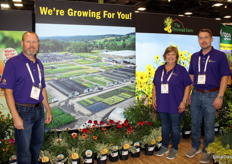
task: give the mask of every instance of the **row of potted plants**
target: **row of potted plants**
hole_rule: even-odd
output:
[[[138,122],[136,126],[130,125],[126,119],[124,122],[114,122],[113,120],[109,120],[107,123],[94,121],[89,120],[84,129],[81,129],[77,132],[72,132],[68,131],[59,132],[55,131],[49,132],[46,135],[45,143],[40,157],[41,162],[46,163],[52,163],[69,161],[70,162],[77,161],[81,161],[85,163],[93,163],[91,162],[95,157],[98,161],[98,163],[102,163],[106,162],[107,156],[113,157],[117,156],[114,154],[118,153],[120,159],[125,160],[128,158],[128,154],[132,153],[134,157],[139,156],[135,154],[139,152],[141,147],[147,150],[147,155],[150,155],[150,153],[154,152],[155,147],[159,144],[162,139],[161,134],[161,129],[153,127],[151,122],[144,121]]]

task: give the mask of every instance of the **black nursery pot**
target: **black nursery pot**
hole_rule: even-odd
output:
[[[114,162],[118,161],[118,151],[113,151],[109,156],[109,158],[110,162]]]
[[[219,126],[215,126],[214,131],[215,131],[215,135],[219,135],[220,133],[220,127]]]
[[[120,152],[119,155],[120,160],[128,160],[129,155],[129,151],[127,150],[126,150],[123,149],[118,151]]]
[[[191,130],[189,129],[183,129],[182,132],[182,138],[186,138],[184,139],[189,138],[190,138]]]
[[[145,155],[150,156],[152,156],[154,153],[155,146],[153,145],[146,145],[145,150]]]
[[[5,164],[9,164],[7,163],[12,164],[13,164],[17,162],[17,160],[10,160],[9,162],[5,162]],[[4,164],[4,162],[2,163]]]
[[[77,160],[72,160],[72,164],[81,164],[80,159],[75,159]]]
[[[162,146],[162,141],[160,141],[157,146],[156,145],[154,151],[156,152],[160,150]]]
[[[94,164],[94,156],[88,157],[84,156],[84,164]]]
[[[97,164],[106,164],[107,162],[107,155],[104,155],[98,158],[97,159]]]
[[[135,158],[138,157],[140,157],[140,148],[141,150],[140,146],[135,146],[135,147],[137,151],[136,153],[131,153],[131,156]]]

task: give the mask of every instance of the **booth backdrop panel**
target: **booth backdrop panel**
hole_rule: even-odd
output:
[[[1,79],[2,75],[6,61],[10,58],[22,52],[21,42],[22,34],[26,31],[32,31],[32,12],[30,11],[20,11],[4,10],[0,10],[0,17],[1,21],[0,26],[0,77]],[[7,114],[10,113],[5,100],[4,92],[1,89],[0,94],[0,110],[3,114]]]
[[[220,25],[217,21],[210,19],[199,18],[185,17],[180,17],[172,15],[168,15],[145,13],[136,14],[136,66],[137,64],[136,71],[145,71],[147,66],[151,65],[155,68],[164,63],[163,56],[162,56],[165,50],[168,46],[173,45],[178,47],[179,51],[180,58],[179,63],[186,67],[188,69],[190,58],[192,53],[199,51],[202,48],[199,46],[197,34],[199,30],[203,28],[207,28],[211,29],[214,35],[214,40],[212,44],[214,48],[219,49],[219,44],[220,40],[219,36],[220,32]]]
[[[38,0],[36,3],[36,31],[40,39],[40,53],[38,53],[38,57],[44,64],[49,101],[53,114],[53,122],[47,128],[62,130],[67,128],[74,129],[84,128],[92,125],[88,123],[89,120],[104,121],[111,119],[123,121],[123,109],[134,103],[134,97],[135,59],[135,30],[133,13],[134,9],[130,7],[124,6],[97,4],[78,2],[60,2],[42,1]],[[75,12],[78,16],[71,16]]]
[[[169,32],[165,31],[165,26],[166,28],[168,23],[171,27],[172,31],[171,34],[176,34],[197,35],[199,30],[203,28],[210,28],[215,36],[219,36],[220,29],[220,25],[218,21],[211,19],[202,18],[190,17],[181,17],[173,15],[158,14],[150,13],[139,13],[135,15],[136,25],[136,32],[147,33],[167,33]],[[171,19],[166,19],[169,18]]]
[[[153,80],[156,69],[161,65],[165,63],[163,58],[163,54],[166,48],[171,45],[178,47],[179,59],[178,63],[184,66],[188,70],[190,59],[192,54],[200,50],[201,48],[198,43],[198,39],[197,35],[198,31],[202,28],[210,28],[216,36],[212,37],[214,38],[213,44],[214,48],[219,49],[219,41],[220,39],[218,35],[219,33],[219,23],[213,20],[197,18],[187,17],[180,17],[172,15],[153,14],[147,13],[140,13],[135,15],[136,21],[136,85],[136,92],[141,91],[145,93],[144,97],[147,97],[147,102],[151,104],[152,102],[152,98]]]
[[[69,24],[92,25],[98,25],[117,26],[134,27],[134,12],[135,8],[130,6],[111,5],[105,4],[88,3],[82,2],[67,2],[63,1],[59,2],[39,0],[35,1],[36,6],[35,10],[36,14],[36,23],[63,24]]]

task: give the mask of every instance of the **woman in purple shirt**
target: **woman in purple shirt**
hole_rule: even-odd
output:
[[[162,130],[162,146],[160,150],[155,154],[158,156],[162,156],[169,152],[168,147],[170,136],[171,134],[172,140],[172,147],[170,152],[167,157],[167,159],[174,159],[178,151],[178,145],[180,141],[180,134],[181,130],[180,125],[182,113],[184,112],[187,101],[190,91],[190,86],[192,82],[186,69],[182,65],[177,64],[178,60],[178,50],[175,46],[170,46],[166,48],[163,56],[166,63],[158,67],[156,71],[155,76],[153,82],[154,84],[152,97],[154,109],[158,112],[161,120]]]

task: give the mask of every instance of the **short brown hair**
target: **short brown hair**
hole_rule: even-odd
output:
[[[179,56],[177,47],[171,46],[170,46],[166,48],[164,53],[163,56],[164,60],[166,60],[166,55],[171,52],[175,52],[177,56],[177,61],[175,62],[179,62],[178,61]]]
[[[211,30],[206,28],[205,29],[201,29],[198,33],[198,38],[199,36],[199,35],[201,32],[205,32],[209,33],[212,38],[213,36],[213,34]]]

